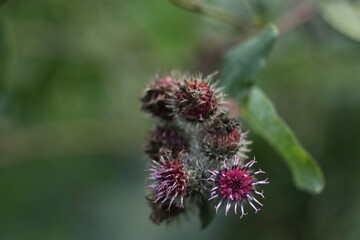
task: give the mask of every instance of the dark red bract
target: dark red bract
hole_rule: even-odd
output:
[[[224,158],[224,157],[228,158],[233,156],[236,154],[240,157],[247,158],[246,153],[250,151],[248,145],[252,143],[247,140],[246,133],[241,130],[239,121],[234,118],[229,118],[226,114],[222,113],[213,117],[209,124],[207,124],[202,132],[202,137],[201,141],[204,152],[207,156],[217,159]]]
[[[189,145],[188,141],[185,137],[184,131],[177,127],[173,126],[158,126],[151,132],[150,136],[146,140],[146,148],[145,150],[152,160],[159,160],[159,149],[164,148],[171,149],[173,157],[177,157],[180,152],[188,149]]]
[[[169,103],[173,97],[174,93],[177,88],[177,80],[171,77],[164,77],[150,84],[145,91],[145,95],[141,98],[142,104],[142,111],[148,112],[157,117],[159,117],[165,120],[170,120],[174,118],[173,111],[171,107],[169,107]]]
[[[222,134],[216,133],[208,133],[207,132],[205,141],[215,150],[220,150],[218,151],[226,152],[233,151],[237,149],[241,138],[241,134],[239,130],[240,129],[233,128],[229,133],[221,135]]]
[[[230,153],[230,152],[234,153],[239,148],[240,142],[242,139],[242,135],[239,123],[236,119],[230,119],[223,115],[218,115],[213,121],[210,125],[205,128],[204,132],[204,136],[203,143],[209,148],[208,151],[211,152]]]
[[[176,104],[179,111],[184,118],[189,121],[197,122],[201,122],[205,120],[215,112],[216,108],[216,99],[215,94],[211,87],[209,83],[203,79],[191,79],[190,81],[184,80],[183,84],[179,84],[179,90],[175,93],[176,97]]]

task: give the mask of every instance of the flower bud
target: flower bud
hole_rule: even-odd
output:
[[[167,205],[169,204],[154,203],[151,199],[147,198],[147,199],[152,210],[150,215],[150,219],[156,224],[160,224],[164,222],[168,224],[176,217],[185,212],[185,209],[174,204],[170,206]]]
[[[192,76],[191,78],[182,82],[178,84],[179,88],[175,93],[175,102],[177,113],[183,118],[190,122],[202,122],[208,119],[216,112],[217,108],[217,99],[216,94],[214,90],[208,81],[201,77],[193,78]]]
[[[157,126],[151,133],[149,137],[146,140],[145,152],[149,155],[150,158],[157,161],[159,158],[159,149],[164,148],[171,149],[173,157],[177,157],[180,152],[188,150],[189,146],[189,142],[183,130],[177,127],[173,126]]]
[[[240,157],[244,157],[249,150],[246,146],[252,142],[246,140],[246,133],[242,132],[241,130],[239,121],[234,118],[228,118],[225,114],[221,114],[214,117],[210,123],[204,127],[201,138],[201,144],[205,154],[212,157],[218,157],[231,156],[236,154],[241,149]]]
[[[174,96],[174,93],[177,88],[177,80],[171,77],[164,77],[150,84],[145,90],[145,95],[141,98],[142,104],[141,109],[146,112],[150,113],[154,116],[158,117],[165,120],[170,120],[174,118],[173,112],[172,108],[168,105],[171,100]]]

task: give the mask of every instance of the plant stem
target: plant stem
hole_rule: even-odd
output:
[[[240,18],[235,16],[216,8],[209,7],[199,2],[193,2],[186,0],[168,0],[173,4],[188,10],[194,12],[209,16],[238,27],[242,29],[250,32],[257,29],[256,24],[246,20]],[[280,18],[276,22],[282,36],[300,25],[316,16],[317,14],[313,4],[308,1],[303,1],[292,8]]]
[[[246,20],[242,19],[216,8],[209,7],[204,5],[199,2],[197,2],[197,3],[184,0],[169,0],[171,3],[178,6],[188,10],[194,12],[209,16],[220,20],[224,22],[226,22],[237,27],[240,27],[241,29],[250,28],[254,28],[255,26],[250,22]]]
[[[278,26],[281,35],[284,35],[302,24],[307,21],[310,20],[317,15],[317,13],[313,4],[308,1],[303,1],[290,10],[286,13],[277,21],[276,20],[276,25]]]

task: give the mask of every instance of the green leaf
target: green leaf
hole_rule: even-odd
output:
[[[215,216],[215,211],[210,205],[208,200],[202,195],[200,195],[200,198],[198,203],[199,209],[199,215],[201,223],[201,229],[205,229],[213,220]]]
[[[355,40],[360,41],[360,1],[332,0],[324,0],[320,2],[321,11],[320,12],[322,17],[332,26],[338,31],[347,36]]]
[[[228,94],[231,97],[243,96],[253,85],[258,72],[265,66],[266,60],[278,36],[278,31],[275,26],[271,25],[264,30],[260,35],[238,46],[237,46],[225,54],[222,72],[222,83],[226,88]]]
[[[248,96],[241,101],[241,115],[259,135],[263,137],[280,153],[292,172],[293,179],[297,187],[302,190],[315,194],[321,193],[325,185],[325,180],[321,169],[318,164],[313,158],[301,145],[290,128],[287,125],[278,115],[273,105],[266,95],[257,87],[253,87],[249,92]]]

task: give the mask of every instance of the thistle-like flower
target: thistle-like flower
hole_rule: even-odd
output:
[[[189,142],[183,130],[177,127],[172,125],[166,126],[158,126],[152,131],[150,135],[146,140],[145,152],[149,155],[150,158],[154,160],[158,160],[159,156],[159,152],[161,148],[171,149],[173,157],[177,157],[180,152],[187,150],[189,146]]]
[[[164,77],[155,81],[148,86],[145,90],[145,95],[141,98],[142,104],[141,109],[146,112],[150,113],[154,116],[158,117],[165,120],[170,120],[174,118],[173,110],[168,104],[174,96],[174,92],[176,91],[178,82],[175,78],[171,77]]]
[[[150,218],[155,224],[170,223],[180,215],[188,213],[188,206],[197,206],[201,208],[204,199],[211,195],[209,200],[218,199],[215,207],[216,213],[224,202],[226,215],[233,206],[235,213],[241,210],[241,218],[247,214],[243,208],[247,203],[257,212],[262,204],[256,199],[257,195],[264,197],[263,192],[257,189],[258,185],[270,183],[266,180],[257,180],[257,174],[264,173],[262,170],[254,171],[250,169],[255,163],[255,159],[245,164],[239,164],[239,160],[247,159],[251,142],[247,138],[247,132],[243,131],[240,122],[235,118],[230,117],[231,113],[239,111],[236,105],[230,110],[230,105],[223,101],[224,95],[213,80],[213,75],[204,76],[199,73],[194,75],[174,71],[167,77],[159,78],[148,86],[142,99],[142,110],[156,116],[157,124],[145,141],[145,151],[151,160],[148,179],[151,183],[147,187],[151,190],[147,199],[152,210]],[[229,159],[233,159],[230,163]]]
[[[202,132],[201,140],[201,144],[205,154],[208,156],[217,158],[221,156],[221,158],[234,156],[236,154],[242,158],[247,158],[246,153],[251,151],[248,146],[252,142],[247,140],[247,133],[241,130],[239,121],[234,118],[229,118],[226,114],[222,113],[214,117],[212,121],[206,126]]]
[[[242,167],[239,166],[239,159],[236,155],[233,162],[231,168],[227,167],[225,161],[223,169],[216,171],[218,170],[208,171],[213,175],[207,180],[214,181],[215,187],[211,189],[211,196],[208,200],[219,198],[220,200],[215,207],[216,213],[224,201],[226,204],[225,215],[227,214],[231,206],[234,204],[234,211],[237,215],[237,208],[239,204],[241,211],[241,218],[247,214],[244,210],[244,203],[248,203],[255,211],[255,213],[260,210],[254,204],[254,202],[261,206],[264,206],[255,198],[255,194],[259,195],[264,198],[263,191],[260,192],[256,190],[257,185],[262,184],[267,184],[269,183],[267,179],[259,181],[255,179],[255,175],[265,172],[261,170],[253,172],[249,169],[256,163],[255,159],[250,161]]]
[[[187,172],[185,162],[180,161],[180,156],[174,158],[170,150],[166,150],[162,149],[160,155],[159,161],[153,160],[150,169],[149,168],[150,174],[149,179],[155,181],[148,187],[155,190],[155,194],[154,196],[153,203],[161,202],[161,205],[169,200],[168,206],[169,211],[173,203],[176,199],[180,199],[178,204],[180,207],[184,207],[184,198],[186,195],[186,188],[188,183],[189,177]]]
[[[190,77],[184,80],[180,83],[178,83],[178,89],[175,93],[175,98],[173,103],[175,111],[179,116],[187,121],[192,122],[203,122],[215,113],[218,108],[218,104],[219,100],[217,94],[217,92],[207,79],[206,79],[201,76],[195,77]]]

